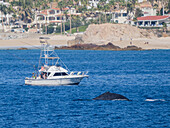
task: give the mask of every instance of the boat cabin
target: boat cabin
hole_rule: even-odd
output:
[[[59,66],[60,67],[56,66],[49,66],[51,67],[47,66],[41,67],[41,70],[39,72],[40,76],[39,74],[40,79],[45,79],[50,78],[48,79],[53,78],[55,78],[57,76],[67,76],[68,75],[68,71],[65,69]]]

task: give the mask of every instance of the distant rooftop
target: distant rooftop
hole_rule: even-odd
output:
[[[138,21],[143,20],[161,20],[166,19],[170,16],[146,16],[142,17],[138,17],[137,19]]]

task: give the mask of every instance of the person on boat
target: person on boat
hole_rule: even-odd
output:
[[[41,65],[41,71],[45,70],[44,69],[43,65],[42,67]]]
[[[36,78],[33,72],[32,75],[33,73],[32,78],[35,79]]]
[[[47,73],[45,71],[44,75],[45,75],[44,79],[47,79]]]
[[[44,79],[44,77],[42,76],[44,76],[43,72],[41,72],[40,77],[40,79]]]

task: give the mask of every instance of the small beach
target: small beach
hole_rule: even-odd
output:
[[[70,40],[71,40],[75,39],[75,35],[70,36],[62,35],[37,35],[37,36],[30,38],[32,37],[22,38],[14,39],[4,40],[0,40],[0,49],[7,49],[24,48],[28,48],[33,49],[40,46],[40,42],[39,37],[43,36],[48,37],[50,37],[50,40],[48,41],[51,45],[59,47],[62,46],[68,46],[67,42]],[[150,39],[146,38],[135,38],[131,40],[114,41],[112,42],[113,44],[122,48],[125,47],[132,45],[134,45],[143,49],[170,49],[170,37],[165,37],[157,38],[158,37]],[[93,44],[103,45],[97,42]],[[109,42],[107,42],[103,44],[107,44]]]
[[[9,49],[21,48],[25,47],[23,48],[28,48],[33,49],[39,46],[40,46],[40,42],[39,37],[43,36],[48,37],[51,39],[47,41],[49,42],[49,43],[54,46],[67,46],[67,41],[70,40],[74,39],[76,37],[74,36],[57,35],[40,35],[40,34],[33,37],[21,38],[14,39],[4,40],[0,40],[0,49],[6,49],[10,48]]]

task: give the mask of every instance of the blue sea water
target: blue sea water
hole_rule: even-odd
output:
[[[5,128],[31,128],[35,127],[44,128],[91,128],[99,128],[103,127],[112,128],[129,128],[133,127],[136,128],[151,127],[155,128],[170,127],[170,50],[133,51],[97,51],[65,50],[58,50],[56,51],[68,67],[70,70],[79,71],[89,71],[90,78],[84,80],[77,86],[59,86],[55,87],[41,86],[32,86],[24,85],[24,77],[31,77],[34,68],[30,64],[38,65],[39,54],[40,50],[0,50],[0,127]],[[91,99],[107,91],[120,94],[128,98],[133,101],[95,101]],[[24,62],[19,59],[23,58],[27,61]],[[153,99],[153,101],[145,101],[148,99]]]

